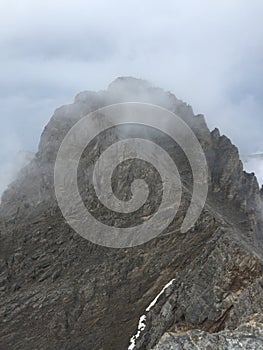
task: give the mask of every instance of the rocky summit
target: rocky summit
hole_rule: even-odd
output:
[[[263,349],[263,194],[254,175],[245,172],[237,149],[226,136],[220,134],[218,129],[209,131],[203,115],[194,115],[192,108],[171,93],[155,87],[145,81],[133,78],[119,78],[110,84],[107,90],[98,92],[86,91],[79,93],[72,104],[58,108],[41,135],[38,151],[28,165],[21,170],[17,178],[2,195],[0,216],[0,350],[123,350],[127,349],[184,350]],[[130,194],[130,184],[127,173],[135,177],[138,169],[140,177],[146,175],[150,191],[149,199],[141,211],[129,217],[114,215],[99,203],[88,180],[90,175],[86,170],[108,146],[118,140],[139,135],[153,141],[167,151],[178,167],[184,188],[180,207],[173,221],[165,231],[147,243],[135,247],[116,249],[96,245],[83,238],[70,227],[62,215],[56,200],[54,188],[54,166],[58,150],[66,134],[82,117],[100,108],[117,102],[145,102],[163,107],[176,114],[186,122],[195,133],[204,151],[207,160],[209,176],[209,189],[207,201],[199,219],[188,232],[182,233],[180,228],[191,199],[193,188],[193,179],[191,167],[183,151],[175,142],[156,130],[134,125],[127,130],[121,126],[109,130],[106,135],[100,135],[87,146],[82,156],[78,171],[79,190],[86,205],[96,218],[109,225],[138,225],[156,211],[162,191],[159,176],[148,164],[127,162],[120,166],[112,181],[116,195],[125,200]]]

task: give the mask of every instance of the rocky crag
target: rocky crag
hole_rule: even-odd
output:
[[[210,132],[202,115],[194,115],[192,108],[172,95],[144,81],[132,78],[118,78],[103,92],[83,92],[77,95],[73,104],[57,109],[42,134],[37,155],[3,194],[0,210],[0,349],[124,350],[129,348],[142,349],[217,349],[263,349],[262,337],[263,281],[263,256],[262,195],[255,175],[244,172],[237,149],[226,136],[221,136],[217,129]],[[65,135],[78,120],[90,112],[107,105],[125,101],[138,101],[152,103],[164,107],[180,116],[195,132],[204,150],[209,168],[209,193],[206,205],[197,223],[189,232],[182,234],[179,229],[189,204],[192,180],[191,168],[182,150],[168,138],[155,132],[136,128],[111,130],[107,136],[99,137],[87,147],[82,157],[79,172],[79,186],[85,203],[99,219],[123,223],[124,218],[114,217],[94,199],[90,200],[84,193],[92,193],[92,188],[86,185],[88,176],[84,170],[88,163],[98,158],[101,151],[116,140],[139,134],[150,138],[167,150],[177,165],[187,190],[175,219],[163,234],[141,246],[124,249],[112,249],[96,245],[80,237],[65,221],[58,207],[54,192],[54,165],[58,149]],[[158,176],[141,163],[140,174],[146,174],[149,185],[154,183],[150,200],[141,212],[141,217],[149,216],[156,208],[161,191],[158,185]],[[129,163],[120,168],[113,185],[121,197],[130,192],[127,177],[121,175],[133,170],[133,164]],[[144,315],[143,325],[134,342],[130,342],[131,337],[136,334],[139,318]],[[129,224],[140,223],[140,217],[129,216],[126,220]],[[161,290],[172,280],[169,285],[150,308],[148,307]]]
[[[241,325],[236,329],[232,331],[223,331],[213,334],[197,330],[184,333],[178,331],[178,333],[165,333],[158,345],[153,349],[158,350],[168,350],[175,349],[173,350],[188,349],[216,349],[220,350],[227,349],[261,349],[263,345],[262,334],[262,316],[256,314],[252,319]]]

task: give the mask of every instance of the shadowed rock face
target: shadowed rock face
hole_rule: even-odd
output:
[[[210,133],[202,115],[195,116],[191,107],[179,100],[172,94],[151,86],[148,82],[132,78],[118,78],[103,92],[83,92],[77,95],[73,104],[57,109],[42,134],[38,152],[31,162],[3,195],[0,210],[1,243],[0,282],[0,349],[33,349],[122,350],[128,348],[130,337],[135,333],[140,316],[146,313],[146,327],[136,342],[136,349],[177,349],[182,338],[186,340],[183,349],[191,349],[189,336],[201,338],[200,349],[205,344],[211,345],[211,349],[224,349],[226,342],[245,337],[253,331],[260,335],[262,324],[256,325],[252,322],[262,311],[263,304],[262,281],[262,238],[262,201],[256,177],[245,173],[236,148],[226,136],[221,136],[217,129]],[[89,202],[85,195],[86,175],[85,170],[88,163],[98,157],[97,147],[99,143],[105,148],[109,143],[139,132],[164,147],[176,162],[186,188],[180,208],[175,219],[166,231],[155,239],[141,246],[127,249],[111,249],[95,245],[85,240],[73,231],[63,218],[55,200],[53,181],[54,164],[58,149],[65,135],[78,120],[90,112],[107,105],[126,101],[140,101],[160,105],[179,115],[195,132],[205,152],[209,167],[209,193],[207,203],[195,227],[185,234],[180,233],[179,229],[190,201],[192,184],[191,169],[182,150],[163,135],[145,129],[111,130],[107,137],[99,138],[85,149],[79,171],[79,186],[84,200],[98,218],[107,218],[108,213],[94,201]],[[124,174],[132,170],[132,164],[126,164],[113,181],[113,187],[122,194],[129,193],[130,189]],[[142,217],[155,209],[161,189],[156,185],[156,192],[150,195],[151,200],[141,213]],[[147,314],[145,309],[170,279],[175,279]],[[149,175],[149,181],[155,184],[158,179],[153,171],[142,164],[140,171]],[[139,223],[141,218],[130,216],[127,224]],[[121,218],[112,218],[109,214],[109,220],[121,222]],[[260,349],[261,344],[258,339],[258,346],[250,349]],[[249,322],[249,328],[243,328]]]

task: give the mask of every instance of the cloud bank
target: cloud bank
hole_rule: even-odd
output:
[[[55,108],[64,103],[71,102],[75,94],[82,90],[94,90],[103,89],[118,76],[133,76],[149,80],[155,84],[173,92],[180,98],[191,104],[196,113],[204,113],[210,129],[217,126],[223,133],[227,134],[240,149],[241,153],[251,153],[263,150],[262,132],[263,128],[263,87],[261,82],[263,74],[263,31],[262,16],[263,4],[261,0],[248,1],[240,0],[213,2],[206,0],[188,0],[184,1],[168,0],[164,2],[145,0],[122,1],[118,0],[105,1],[63,0],[42,2],[33,0],[20,1],[0,2],[1,32],[0,37],[0,115],[1,119],[0,142],[0,192],[10,180],[10,161],[20,149],[36,150],[40,133]]]

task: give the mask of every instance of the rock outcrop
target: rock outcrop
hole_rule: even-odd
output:
[[[255,315],[254,318],[248,320],[246,323],[242,324],[236,329],[232,331],[224,331],[213,334],[201,331],[190,331],[186,333],[179,332],[177,333],[165,333],[158,344],[153,350],[163,350],[206,349],[211,350],[215,349],[219,350],[232,349],[243,349],[258,350],[263,348],[263,335],[262,331],[263,327],[262,320],[262,315]]]
[[[191,107],[170,94],[144,81],[132,78],[117,78],[105,92],[82,92],[76,96],[74,103],[57,109],[42,134],[38,151],[35,157],[3,195],[0,210],[0,349],[124,350],[128,348],[130,338],[135,334],[140,316],[146,314],[145,328],[136,340],[135,349],[180,349],[182,338],[185,343],[183,349],[191,349],[191,339],[200,339],[200,349],[205,343],[212,349],[222,349],[238,340],[244,346],[261,346],[262,324],[258,319],[263,307],[262,279],[263,273],[263,259],[262,198],[256,176],[245,173],[237,149],[226,136],[221,136],[217,129],[210,133],[202,115],[195,116]],[[177,164],[186,190],[180,208],[175,219],[163,234],[144,245],[127,249],[111,249],[96,245],[80,237],[65,221],[58,207],[54,192],[54,164],[59,147],[65,135],[78,120],[90,112],[107,105],[126,101],[138,101],[156,104],[166,108],[180,116],[195,132],[204,150],[209,167],[209,193],[206,205],[194,228],[183,235],[179,229],[189,204],[192,187],[192,177],[190,165],[181,149],[164,135],[151,131],[150,138],[168,151]],[[94,200],[85,197],[87,176],[84,170],[87,164],[99,156],[97,144],[101,144],[102,149],[118,139],[139,134],[149,136],[149,130],[139,129],[135,126],[127,131],[121,128],[109,132],[106,136],[99,138],[85,150],[81,161],[79,175],[79,186],[85,202],[98,218],[122,223],[123,218],[113,217]],[[140,213],[144,216],[154,211],[161,191],[158,186],[158,175],[141,164],[140,172],[147,173],[155,191],[150,197],[152,201]],[[130,191],[122,172],[132,171],[132,164],[126,164],[113,184],[122,195]],[[149,311],[144,311],[160,291],[171,279],[175,279]],[[140,217],[129,216],[128,224],[140,223]],[[88,186],[88,194],[93,190]],[[253,339],[248,335],[255,334]]]

